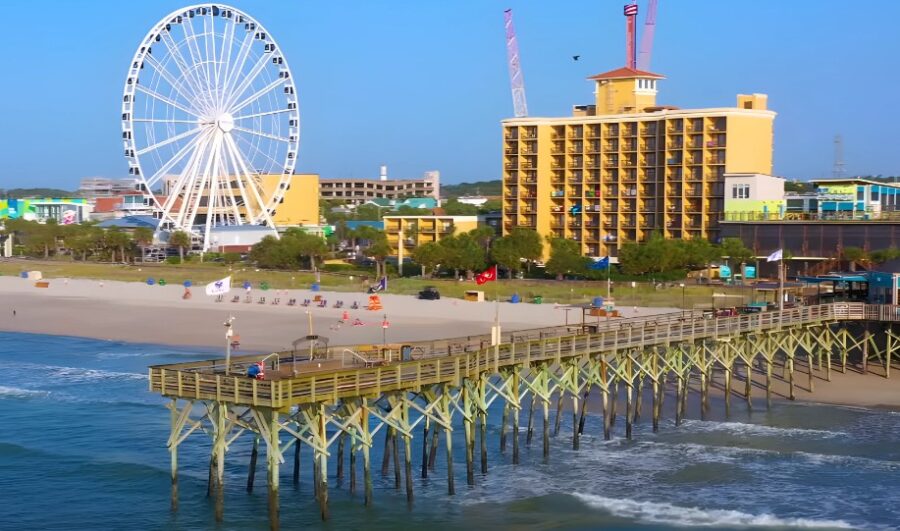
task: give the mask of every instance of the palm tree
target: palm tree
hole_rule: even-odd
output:
[[[146,247],[147,246],[153,243],[154,236],[154,232],[152,229],[145,227],[138,227],[133,232],[133,239],[141,248],[141,263],[144,263],[145,259]]]
[[[169,246],[176,246],[179,251],[180,264],[184,262],[184,250],[191,245],[191,237],[187,232],[178,230],[170,234],[169,241]]]

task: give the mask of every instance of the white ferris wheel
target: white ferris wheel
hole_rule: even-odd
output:
[[[135,52],[125,84],[122,105],[123,143],[130,174],[141,180],[143,190],[158,210],[161,230],[184,230],[202,236],[204,251],[210,246],[210,231],[219,226],[251,224],[272,226],[272,215],[290,184],[298,155],[300,121],[297,94],[288,64],[276,42],[264,27],[241,10],[222,4],[200,4],[175,11],[154,25]]]

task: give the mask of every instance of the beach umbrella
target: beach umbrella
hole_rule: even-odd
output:
[[[247,290],[251,289],[252,285],[250,281],[244,281],[242,287],[246,290]]]

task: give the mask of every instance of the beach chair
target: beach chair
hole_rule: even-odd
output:
[[[260,297],[258,301],[258,304],[265,304],[266,302],[266,298],[264,297]]]
[[[308,299],[304,299],[303,303],[300,305],[307,308],[310,304],[310,300]]]
[[[271,303],[271,305],[279,305],[280,303],[280,299],[278,298],[274,298]]]
[[[247,295],[244,301],[246,303],[252,303],[252,297],[249,295]]]
[[[240,301],[240,297],[239,295],[235,295],[232,299],[231,302],[233,303],[237,303]]]
[[[323,299],[322,298],[319,302],[318,307],[323,308],[327,307],[327,300]]]
[[[292,299],[294,298],[288,300],[287,306],[295,306],[296,304],[296,299]]]
[[[224,298],[224,296],[222,295],[218,295],[214,301],[218,303],[223,302]]]
[[[359,309],[359,303],[356,301],[354,301],[351,306],[351,309]]]
[[[333,306],[333,308],[341,308],[343,304],[342,305],[342,301],[336,301]]]

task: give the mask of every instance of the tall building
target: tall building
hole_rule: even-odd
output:
[[[553,118],[519,118],[503,120],[503,233],[508,233],[515,227],[534,228],[540,235],[578,240],[585,255],[615,257],[622,243],[646,241],[654,232],[673,239],[704,238],[714,241],[720,240],[719,222],[724,215],[725,174],[771,174],[774,112],[767,109],[767,96],[762,94],[737,95],[737,106],[697,109],[680,109],[656,104],[657,86],[664,76],[625,67],[588,78],[595,84],[595,103],[574,106],[572,116]]]
[[[79,187],[78,194],[83,197],[90,198],[110,196],[126,194],[133,194],[139,190],[139,180],[134,178],[118,179],[114,179],[102,177],[90,177],[82,179]]]
[[[386,168],[382,167],[381,179],[349,178],[320,179],[320,190],[321,198],[327,200],[336,199],[354,203],[362,203],[376,198],[395,199],[400,199],[408,197],[430,197],[440,201],[440,171],[426,171],[421,179],[387,179]]]
[[[415,248],[426,243],[437,242],[448,236],[468,232],[477,228],[479,220],[478,216],[429,215],[413,216],[388,216],[383,216],[384,229],[391,251],[391,255],[396,257],[401,271],[403,261],[411,256]]]

